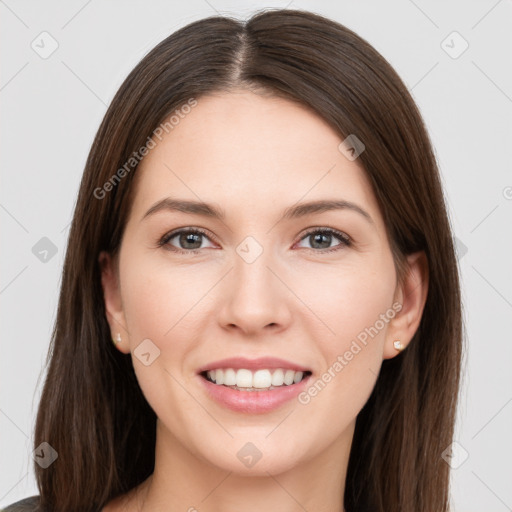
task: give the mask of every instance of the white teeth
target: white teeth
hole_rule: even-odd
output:
[[[252,387],[259,388],[269,388],[272,383],[272,377],[270,371],[262,369],[264,370],[259,370],[254,373],[252,380]]]
[[[284,375],[284,382],[286,385],[290,385],[293,383],[294,379],[295,372],[292,370],[287,370],[285,374]]]
[[[272,380],[271,382],[272,386],[281,386],[284,382],[284,373],[282,369],[279,369],[275,370],[272,376]]]
[[[233,385],[237,385],[237,374],[233,369],[229,368],[224,371],[224,385],[230,386]]]
[[[238,387],[242,387],[246,388],[253,387],[252,384],[253,378],[252,373],[250,370],[244,369],[239,369],[236,374],[236,384]],[[216,382],[217,382],[218,385],[218,379]]]
[[[229,368],[225,369],[208,370],[207,375],[210,380],[218,385],[222,385],[249,390],[256,389],[271,389],[285,385],[290,385],[300,382],[304,376],[304,372],[291,370],[278,369],[274,370],[264,369],[257,370],[253,372],[247,369],[238,369]]]

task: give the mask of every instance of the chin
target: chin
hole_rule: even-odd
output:
[[[239,442],[233,441],[227,449],[217,453],[210,451],[202,456],[210,464],[220,469],[242,476],[261,476],[268,477],[268,474],[275,475],[288,471],[302,463],[298,456],[296,446],[290,446],[289,450],[284,450],[282,446],[273,445],[267,442],[266,448],[259,448],[257,439],[255,442],[247,441]]]

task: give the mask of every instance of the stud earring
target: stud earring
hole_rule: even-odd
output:
[[[121,342],[121,334],[119,333],[117,333],[117,337],[116,339],[112,338],[112,340],[114,344],[115,345],[116,345]]]
[[[404,347],[401,342],[400,340],[395,340],[393,343],[394,348],[398,351],[400,352],[402,351]]]

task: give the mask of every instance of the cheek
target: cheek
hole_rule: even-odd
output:
[[[190,334],[187,323],[192,317],[191,309],[204,292],[196,286],[191,286],[191,275],[178,267],[163,266],[147,257],[144,262],[143,257],[132,260],[125,268],[122,280],[123,307],[130,338],[130,345],[134,370],[140,387],[146,399],[157,415],[169,421],[172,412],[177,423],[184,422],[183,417],[186,413],[186,405],[190,398],[182,386],[183,378],[181,372],[182,364],[190,347]],[[139,344],[146,339],[151,340],[159,351],[157,357],[150,356],[151,363],[146,366],[137,356]],[[183,405],[177,408],[170,405],[179,403]],[[151,345],[149,351],[155,350]]]
[[[385,331],[386,323],[382,326],[381,316],[390,310],[395,290],[394,281],[395,277],[393,267],[376,261],[374,265],[343,265],[338,269],[328,268],[316,270],[314,280],[304,274],[302,292],[306,303],[327,328],[324,332],[328,334],[325,338],[332,350],[340,350],[349,342],[378,322],[379,331]]]
[[[169,289],[160,282],[153,280],[152,276],[144,275],[141,273],[130,281],[130,283],[123,292],[123,306],[132,347],[142,339],[147,338],[158,340],[170,329],[172,318],[170,313],[173,311],[175,305],[172,300],[172,295]]]
[[[310,297],[315,299],[310,308],[315,311],[325,324],[329,326],[330,331],[323,330],[327,335],[316,335],[317,347],[321,350],[324,367],[320,375],[316,376],[304,394],[301,402],[307,407],[309,403],[318,411],[324,411],[326,416],[323,420],[331,423],[334,430],[343,427],[337,424],[345,423],[349,418],[355,418],[368,399],[375,384],[382,360],[382,354],[388,323],[394,316],[392,305],[395,288],[394,283],[394,267],[375,260],[375,265],[345,266],[333,277],[333,273],[317,274],[314,285],[319,285],[314,294],[310,284]]]
[[[139,264],[130,265],[126,270],[122,289],[123,301],[123,307],[129,332],[132,339],[132,345],[139,338],[154,338],[162,343],[171,338],[187,321],[186,316],[194,307],[207,288],[201,286],[193,272],[188,272],[181,267],[156,263],[151,258],[146,258],[146,262],[139,258]]]

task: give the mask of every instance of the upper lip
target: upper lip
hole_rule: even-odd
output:
[[[279,358],[271,357],[263,357],[255,359],[249,359],[242,357],[233,357],[212,362],[203,366],[198,369],[198,374],[209,370],[233,368],[234,369],[246,369],[250,370],[267,369],[291,369],[297,371],[312,371],[308,368],[299,364]]]

